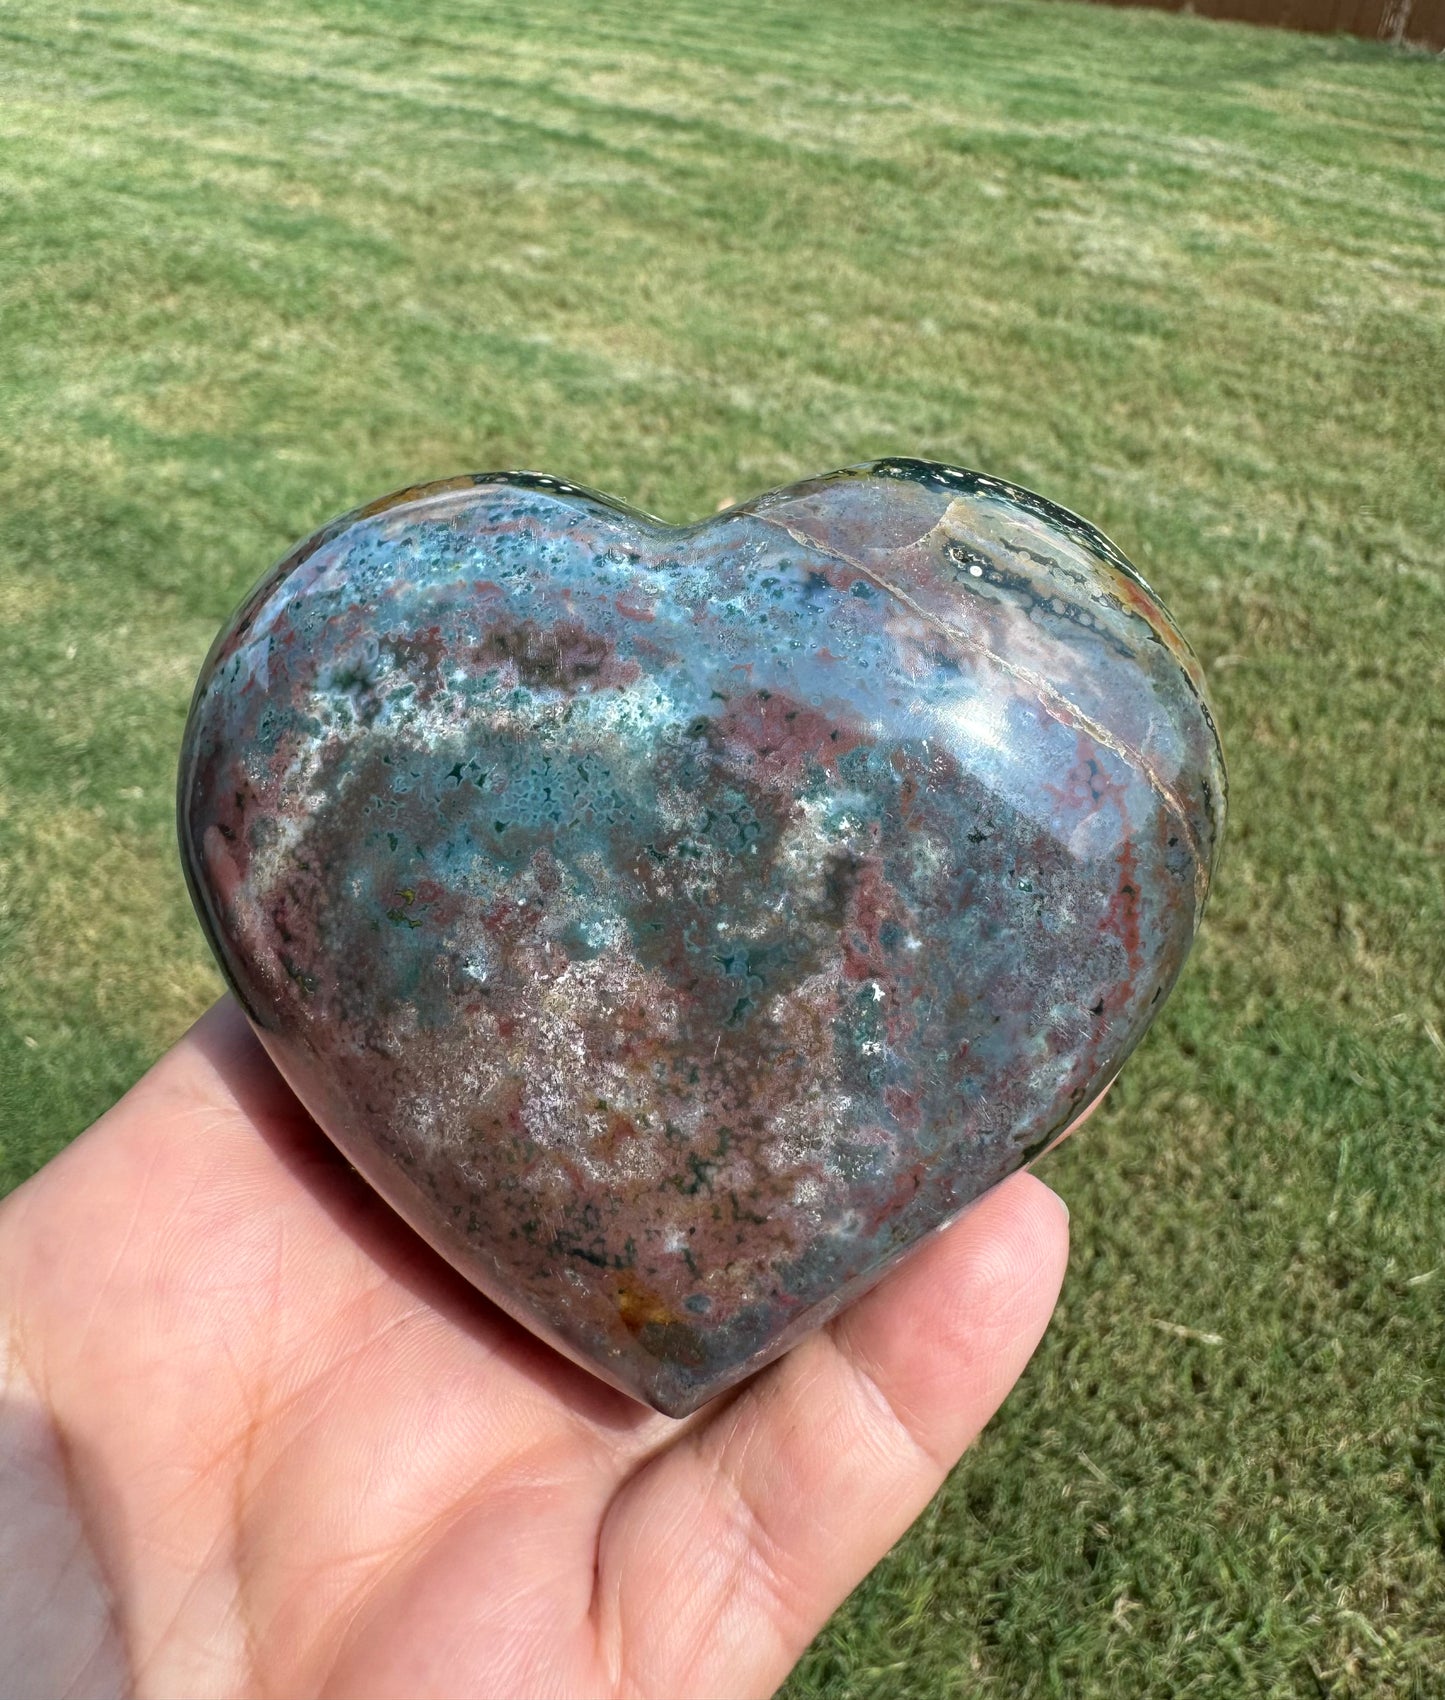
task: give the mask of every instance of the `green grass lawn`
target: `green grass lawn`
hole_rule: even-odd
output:
[[[785,1693],[806,1697],[1440,1696],[1445,1677],[1445,71],[1423,55],[1165,15],[1019,0],[661,4],[59,4],[11,0],[0,13],[0,1185],[14,1185],[112,1101],[220,990],[186,901],[172,839],[173,766],[192,681],[214,631],[253,577],[321,520],[393,486],[476,467],[550,469],[680,520],[805,473],[898,451],[957,461],[1029,484],[1099,522],[1162,591],[1208,669],[1235,783],[1225,862],[1199,947],[1174,997],[1099,1118],[1043,1169],[1074,1210],[1072,1273],[1053,1330],[1013,1400],[919,1525],[825,1630]]]

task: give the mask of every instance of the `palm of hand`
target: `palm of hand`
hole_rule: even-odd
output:
[[[232,1004],[218,1005],[123,1101],[0,1210],[0,1294],[9,1328],[0,1351],[0,1570],[17,1579],[0,1594],[0,1690],[49,1694],[439,1696],[743,1695],[771,1693],[832,1609],[909,1524],[1016,1379],[1046,1325],[1066,1260],[1065,1217],[1047,1188],[1023,1174],[1002,1185],[850,1312],[736,1393],[679,1424],[644,1410],[538,1345],[440,1264],[353,1175],[287,1092]]]

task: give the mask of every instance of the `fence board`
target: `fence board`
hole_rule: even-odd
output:
[[[1405,42],[1437,50],[1445,50],[1445,0],[1104,0],[1109,4],[1153,6],[1200,15],[1317,33],[1342,33],[1399,44]]]

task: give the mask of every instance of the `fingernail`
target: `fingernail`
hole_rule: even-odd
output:
[[[1067,1224],[1070,1218],[1069,1207],[1063,1198],[1056,1192],[1048,1188],[1051,1197],[1062,1213]]]

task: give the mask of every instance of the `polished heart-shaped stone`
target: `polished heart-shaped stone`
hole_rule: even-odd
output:
[[[193,900],[226,979],[294,1092],[359,1171],[430,1244],[515,1318],[617,1386],[671,1414],[687,1413],[830,1317],[924,1236],[1048,1145],[1111,1081],[1180,971],[1203,909],[1222,824],[1225,774],[1197,663],[1157,599],[1112,543],[1075,515],[1009,483],[920,460],[888,460],[808,480],[680,529],[545,475],[494,473],[408,489],[329,524],[261,580],[216,641],[197,685],[180,763],[180,839]]]

